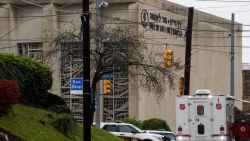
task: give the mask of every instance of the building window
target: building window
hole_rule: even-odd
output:
[[[18,48],[18,54],[21,55],[26,56],[32,58],[37,61],[41,63],[43,62],[43,44],[40,42],[34,42],[32,43],[19,43],[17,44]]]

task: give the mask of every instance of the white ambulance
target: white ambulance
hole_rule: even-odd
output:
[[[223,95],[212,95],[210,90],[197,90],[195,95],[190,95],[188,96],[184,95],[176,97],[176,137],[177,141],[228,141],[232,140],[230,127],[234,119],[233,110],[234,106],[233,99],[227,96]]]

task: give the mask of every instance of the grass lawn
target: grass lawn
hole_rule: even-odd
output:
[[[82,125],[78,125],[78,127],[73,131],[73,135],[70,137],[68,137],[57,131],[51,124],[52,122],[58,115],[52,112],[36,108],[19,105],[15,105],[9,114],[0,118],[0,127],[1,127],[22,138],[28,141],[82,141],[83,139],[83,129]],[[96,128],[92,128],[92,134],[91,136],[93,141],[120,141],[122,140],[105,131]]]

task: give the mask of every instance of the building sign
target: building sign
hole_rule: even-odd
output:
[[[111,73],[107,73],[109,74],[103,74],[102,77],[104,79],[112,79],[113,78],[113,74]]]
[[[182,24],[183,23],[179,20],[177,20],[164,16],[162,16],[161,13],[150,13],[145,9],[143,9],[141,13],[141,23],[144,28],[148,28],[153,30],[170,34],[182,37],[186,36],[184,30],[181,30]]]

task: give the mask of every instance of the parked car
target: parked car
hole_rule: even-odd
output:
[[[176,135],[172,132],[167,131],[163,130],[143,130],[146,131],[148,133],[150,133],[162,135],[164,136],[164,141],[176,141]]]
[[[102,122],[100,125],[101,128],[107,131],[108,131],[113,134],[120,137],[128,137],[138,139],[144,141],[163,141],[164,137],[164,136],[157,134],[148,133],[144,131],[143,131],[135,126],[131,124],[119,122]]]

